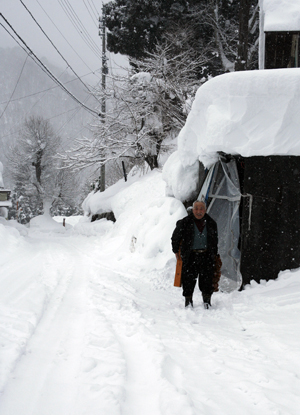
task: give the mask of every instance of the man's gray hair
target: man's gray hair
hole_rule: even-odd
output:
[[[206,210],[207,207],[206,204],[204,200],[195,200],[193,203],[192,207],[193,205],[193,209],[196,203],[200,203],[204,204]]]

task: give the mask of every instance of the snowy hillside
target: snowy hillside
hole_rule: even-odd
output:
[[[99,221],[91,223],[81,218],[67,218],[67,226],[63,228],[60,217],[56,222],[46,217],[35,218],[29,229],[1,219],[0,227],[0,415],[103,415],[241,415],[298,415],[300,405],[299,327],[300,297],[300,270],[282,272],[278,280],[248,285],[245,291],[218,292],[214,294],[211,310],[204,310],[199,290],[195,293],[194,308],[185,309],[181,289],[173,287],[175,260],[171,251],[170,236],[177,220],[185,214],[182,204],[174,199],[165,197],[165,185],[158,171],[121,186],[106,203],[114,206],[118,222]]]

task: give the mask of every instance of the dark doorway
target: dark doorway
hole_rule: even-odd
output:
[[[265,69],[288,68],[299,67],[300,59],[299,36],[299,32],[265,32]]]

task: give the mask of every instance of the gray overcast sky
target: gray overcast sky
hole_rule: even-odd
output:
[[[98,33],[98,18],[102,8],[102,2],[98,0],[22,0],[25,5],[54,44],[79,76],[82,76],[92,71],[98,75],[88,77],[89,83],[97,83],[101,74],[101,51],[102,41]],[[0,11],[19,35],[39,58],[46,57],[49,61],[62,68],[67,68],[66,64],[42,32],[19,0],[0,0]],[[20,47],[0,25],[0,47]],[[108,65],[112,67],[125,66],[127,61],[125,57],[107,53],[109,60]],[[0,23],[7,27],[5,21],[0,17]]]

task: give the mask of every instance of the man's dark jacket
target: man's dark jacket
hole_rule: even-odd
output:
[[[174,253],[178,252],[180,247],[181,256],[184,262],[188,261],[190,254],[192,250],[194,235],[194,216],[192,212],[190,214],[176,223],[176,227],[171,238],[172,242],[172,248]],[[208,214],[204,214],[204,220],[206,221],[207,235],[207,246],[208,254],[209,252],[212,256],[214,259],[218,252],[218,241],[217,224]]]

